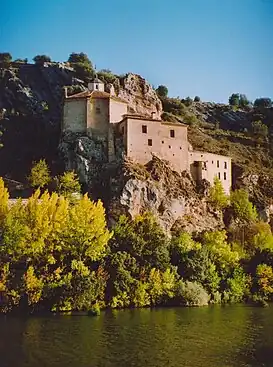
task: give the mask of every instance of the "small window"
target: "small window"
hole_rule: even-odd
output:
[[[224,172],[224,180],[226,180],[227,179],[226,172]]]
[[[99,87],[97,83],[95,87],[97,89],[99,89]]]
[[[175,136],[175,131],[174,130],[170,130],[170,137],[174,138]]]
[[[212,164],[214,164],[214,161],[212,161]]]
[[[171,149],[171,146],[169,144],[169,149]]]
[[[220,171],[218,174],[218,178],[220,179],[221,178]]]
[[[180,150],[182,150],[182,147],[180,147]]]
[[[152,139],[148,139],[148,146],[152,146]]]
[[[147,131],[147,125],[142,125],[142,133],[145,133],[146,135]]]
[[[172,155],[175,156],[175,154]]]
[[[219,160],[217,160],[217,168],[219,168]]]
[[[224,162],[224,169],[227,169],[227,162]]]
[[[164,141],[162,141],[162,144],[164,144]]]
[[[98,115],[101,111],[100,107],[96,107],[96,112]]]
[[[203,155],[200,156],[203,157]]]

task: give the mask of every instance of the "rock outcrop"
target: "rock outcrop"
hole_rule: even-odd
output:
[[[110,178],[111,200],[109,204],[109,217],[114,221],[121,213],[134,217],[145,212],[150,212],[157,217],[162,227],[168,232],[174,227],[178,227],[183,230],[190,232],[201,232],[204,230],[219,229],[224,227],[222,215],[212,209],[208,202],[207,198],[206,181],[198,188],[187,172],[180,174],[172,170],[167,163],[154,156],[152,161],[145,166],[140,165],[127,160],[124,164],[117,172],[115,176]]]
[[[162,112],[162,104],[160,100],[152,87],[145,79],[138,75],[130,73],[124,77],[117,80],[115,84],[115,88],[118,96],[128,102],[129,112],[144,115],[151,116],[153,112],[154,118],[160,119]]]

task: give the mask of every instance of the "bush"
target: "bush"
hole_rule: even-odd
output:
[[[263,124],[261,120],[252,122],[252,131],[255,136],[259,139],[266,139],[268,136],[268,129],[267,125]]]
[[[156,90],[157,95],[161,98],[166,98],[168,95],[168,89],[167,87],[163,85],[159,85],[157,89]]]
[[[254,107],[259,107],[268,108],[272,107],[272,100],[269,98],[257,98],[254,102]]]
[[[250,284],[251,280],[250,277],[245,274],[242,268],[239,267],[234,270],[233,273],[232,277],[228,278],[227,281],[226,300],[227,298],[229,302],[242,302],[245,297],[249,296],[250,292]]]
[[[273,295],[273,267],[265,264],[260,264],[257,266],[255,280],[256,281],[257,293],[261,298],[267,301],[267,300],[271,300]]]
[[[185,105],[183,104],[179,98],[166,98],[162,100],[163,108],[164,112],[172,113],[174,115],[182,115],[185,109]]]
[[[68,61],[75,70],[77,76],[81,79],[85,79],[90,78],[94,76],[94,70],[93,65],[91,61],[86,54],[82,52],[80,53],[73,53],[75,52],[71,53],[68,59]]]
[[[203,306],[208,305],[210,297],[203,287],[199,283],[195,282],[185,281],[184,283],[181,279],[178,284],[177,291],[177,295],[179,304],[186,306]]]
[[[200,102],[201,100],[199,96],[195,96],[194,101],[195,102]]]
[[[47,185],[48,185],[51,180],[51,178],[49,168],[45,160],[43,159],[38,162],[34,162],[34,163],[29,176],[28,179],[32,187],[37,188],[42,188]]]
[[[72,171],[68,172],[66,172],[61,176],[60,176],[56,179],[57,183],[57,192],[62,195],[66,197],[71,199],[74,193],[75,194],[79,194],[81,191],[81,187],[77,175]]]
[[[0,53],[0,63],[3,63],[8,64],[12,61],[12,57],[10,53],[6,52],[2,53]]]
[[[49,56],[45,55],[36,55],[33,59],[33,60],[35,63],[36,64],[42,64],[46,62],[51,62],[51,58]]]
[[[236,218],[243,222],[247,222],[256,221],[258,216],[257,213],[256,209],[253,205],[249,200],[249,196],[247,192],[243,189],[239,189],[232,192],[230,196],[231,206],[233,210],[235,217]]]
[[[190,99],[189,95],[186,99],[182,99],[181,102],[188,107],[191,105],[192,105],[193,101],[191,97]]]
[[[229,198],[225,193],[223,186],[220,179],[216,177],[214,179],[214,185],[210,188],[209,197],[209,201],[213,204],[216,209],[221,210],[222,210],[228,206],[229,202]]]

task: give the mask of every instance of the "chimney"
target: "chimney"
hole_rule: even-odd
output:
[[[67,89],[69,88],[65,87],[64,88],[64,98],[66,99],[68,96]]]

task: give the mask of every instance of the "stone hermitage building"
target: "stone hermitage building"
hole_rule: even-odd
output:
[[[97,141],[103,141],[107,143],[107,162],[113,162],[117,159],[115,137],[119,136],[123,142],[125,155],[138,163],[145,164],[151,160],[153,154],[167,161],[176,172],[189,171],[195,181],[200,181],[204,178],[212,184],[216,175],[221,181],[226,193],[229,193],[231,186],[231,157],[204,152],[194,151],[188,141],[187,134],[187,125],[162,121],[152,117],[142,116],[135,114],[128,114],[128,103],[116,96],[112,85],[108,94],[104,90],[104,83],[96,77],[88,85],[88,91],[81,92],[67,97],[67,88],[65,92],[62,127],[62,131],[83,134]]]

